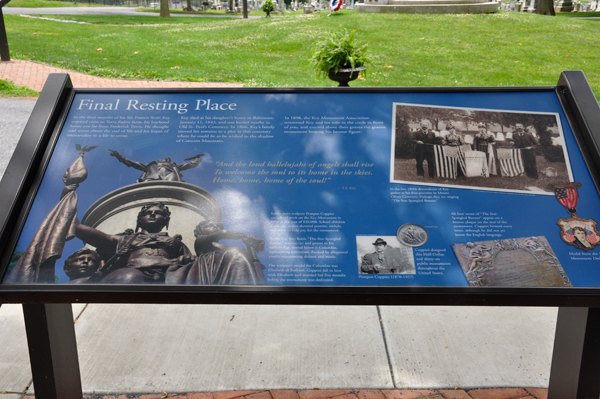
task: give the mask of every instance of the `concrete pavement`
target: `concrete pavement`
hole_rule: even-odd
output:
[[[240,306],[168,305],[78,305],[74,306],[83,391],[96,399],[157,398],[202,399],[397,399],[424,397],[432,399],[466,398],[485,399],[545,398],[549,372],[557,308],[400,307]],[[20,305],[1,305],[0,317],[0,399],[30,398],[33,391],[22,315]],[[3,139],[1,173],[34,105],[34,100],[0,99],[0,135]]]
[[[556,310],[527,308],[381,307],[379,317],[377,307],[260,306],[148,305],[91,305],[74,306],[83,388],[85,393],[99,395],[202,392],[245,390],[259,391],[289,389],[295,390],[326,389],[433,390],[458,388],[468,391],[484,388],[546,388],[547,384]],[[0,343],[4,349],[0,355],[0,392],[20,395],[33,392],[20,305],[3,305],[0,311]],[[496,398],[528,397],[524,394],[520,396],[489,396]]]

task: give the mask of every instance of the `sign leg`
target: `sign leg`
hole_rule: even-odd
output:
[[[10,61],[9,49],[6,31],[4,21],[2,10],[2,7],[0,7],[0,61]]]
[[[549,384],[548,399],[576,399],[599,398],[600,392],[600,308],[571,308],[561,307],[559,309]]]
[[[36,399],[82,399],[82,391],[72,310],[71,304],[23,304],[24,316]]]

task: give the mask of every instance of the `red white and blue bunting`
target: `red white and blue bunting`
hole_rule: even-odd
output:
[[[337,11],[341,8],[342,2],[342,0],[331,0],[330,3],[330,10],[333,12]]]

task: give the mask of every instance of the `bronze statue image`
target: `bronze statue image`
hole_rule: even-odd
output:
[[[194,234],[196,238],[194,244],[196,255],[194,262],[169,270],[166,277],[166,284],[196,284],[200,285],[209,284],[246,284],[251,285],[266,284],[263,272],[264,267],[258,259],[257,252],[264,250],[264,241],[254,236],[237,231],[224,229],[222,224],[209,220],[205,220],[196,227]],[[233,240],[240,240],[246,245],[246,249],[236,246],[229,246],[217,242],[222,239]]]
[[[189,251],[182,242],[180,234],[170,237],[167,233],[162,231],[168,225],[170,218],[168,207],[161,203],[153,203],[143,207],[139,213],[135,233],[130,230],[118,235],[110,235],[91,227],[76,223],[75,235],[86,243],[96,247],[97,252],[106,260],[104,266],[98,270],[90,282],[125,284],[164,283],[166,270],[172,266],[189,262],[193,260]]]
[[[143,207],[138,215],[136,231],[129,230],[117,235],[110,235],[91,227],[76,223],[75,235],[85,242],[96,247],[97,251],[105,261],[104,265],[89,279],[88,283],[117,284],[145,284],[152,283],[183,284],[265,284],[261,266],[257,258],[250,255],[247,250],[239,247],[229,247],[218,243],[218,239],[240,239],[250,243],[254,251],[263,249],[265,243],[256,237],[233,231],[224,230],[218,226],[209,233],[198,236],[195,244],[197,256],[192,255],[188,248],[183,244],[181,235],[170,236],[163,229],[168,228],[170,213],[168,207],[161,203],[152,203]]]
[[[79,154],[77,158],[67,169],[62,178],[64,185],[59,201],[42,222],[32,240],[5,280],[10,283],[53,283],[55,279],[55,261],[61,257],[65,242],[73,238],[74,233],[73,226],[77,218],[77,196],[76,189],[87,179],[88,173],[84,161],[85,154],[98,146],[82,146],[76,143],[75,147]]]
[[[66,260],[64,270],[70,280],[67,284],[202,284],[266,284],[263,272],[264,267],[257,258],[257,252],[264,250],[264,241],[254,236],[231,230],[225,230],[221,224],[211,221],[204,221],[195,229],[195,256],[187,247],[178,233],[172,236],[167,233],[171,216],[169,208],[161,202],[148,203],[139,211],[135,230],[127,229],[118,234],[108,234],[99,229],[80,223],[77,214],[77,188],[87,177],[87,170],[83,161],[85,153],[97,147],[76,145],[79,157],[67,170],[63,177],[64,189],[59,202],[42,222],[34,237],[5,280],[10,283],[55,283],[55,261],[61,257],[66,241],[76,237],[96,249],[82,249],[77,251]],[[160,180],[182,181],[180,171],[198,166],[203,154],[188,158],[189,163],[178,165],[165,158],[147,165],[127,160],[115,151],[110,153],[121,161],[145,172],[137,182]],[[246,248],[221,244],[219,240],[240,240],[246,244]],[[213,216],[220,219],[220,213]]]
[[[185,271],[192,268],[184,266],[180,272],[175,272],[170,275],[167,282],[182,284],[236,284],[235,281],[241,281],[247,284],[265,284],[262,265],[256,254],[264,250],[264,241],[257,237],[233,230],[225,230],[222,224],[209,220],[204,220],[194,229],[195,240],[194,247],[197,258],[195,264],[200,273]],[[224,240],[240,240],[246,245],[246,249],[237,246],[231,247],[217,241]]]
[[[184,182],[181,171],[188,170],[197,167],[201,162],[204,154],[199,154],[185,159],[185,161],[191,161],[183,164],[177,164],[167,157],[157,161],[153,161],[147,164],[130,160],[113,150],[110,150],[110,155],[115,157],[122,163],[129,167],[142,171],[143,173],[137,181],[138,183],[150,181],[163,180]]]
[[[65,284],[82,284],[87,283],[89,279],[102,265],[102,261],[97,252],[89,248],[82,248],[71,255],[65,260],[64,267],[65,274],[71,279]]]

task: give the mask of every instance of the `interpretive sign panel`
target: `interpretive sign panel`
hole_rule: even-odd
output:
[[[600,235],[596,222],[600,220],[600,198],[555,90],[543,89],[527,91],[327,92],[310,91],[168,92],[75,92],[11,262],[2,284],[145,284],[311,286],[558,287],[600,287]]]

